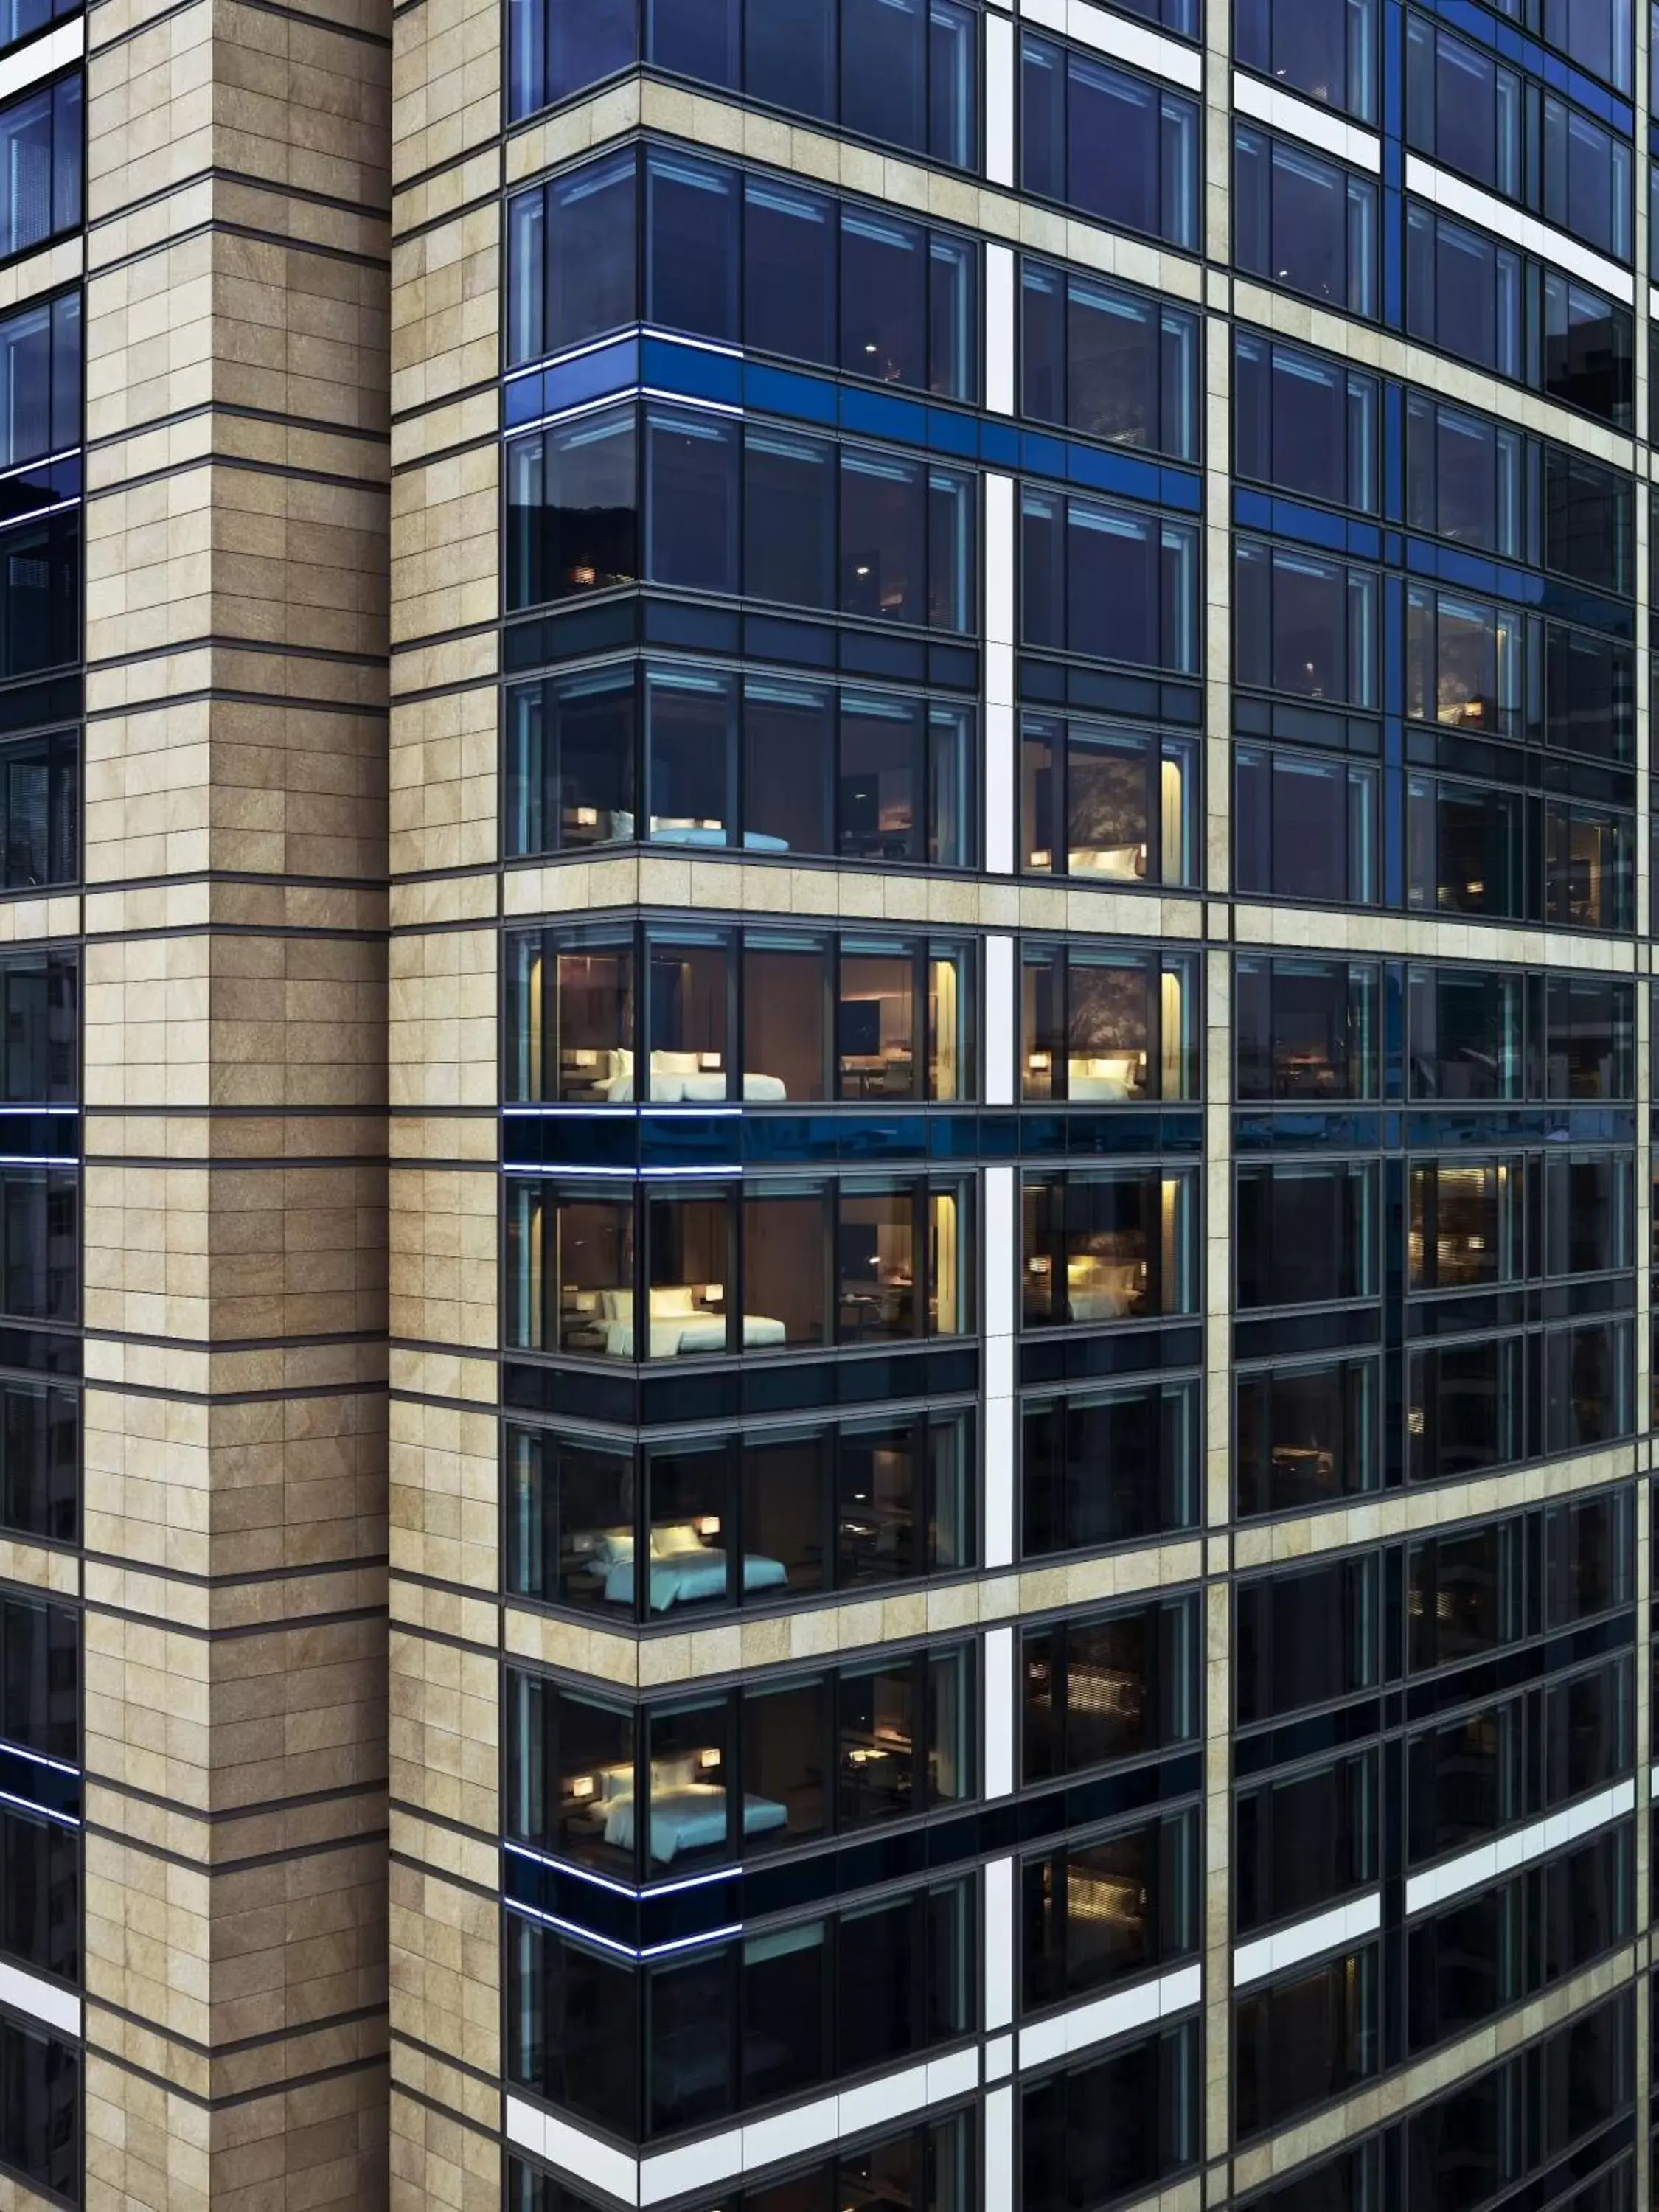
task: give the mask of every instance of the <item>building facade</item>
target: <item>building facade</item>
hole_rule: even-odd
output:
[[[1654,994],[1659,379],[1659,9],[1636,0],[2,0],[0,124],[0,2204],[176,2212],[1643,2212],[1652,2203],[1656,1994]]]

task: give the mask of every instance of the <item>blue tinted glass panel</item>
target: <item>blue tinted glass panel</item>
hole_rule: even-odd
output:
[[[9,468],[81,442],[81,319],[79,294],[30,307],[0,321],[0,468]]]
[[[16,254],[80,223],[82,155],[82,82],[78,73],[0,109],[0,256]]]
[[[1524,441],[1521,434],[1491,421],[1436,402],[1425,394],[1413,394],[1407,404],[1406,476],[1407,515],[1408,526],[1511,558],[1525,559]]]
[[[835,448],[831,444],[768,426],[750,425],[744,440],[744,588],[753,594],[805,606],[827,608],[835,605]]]
[[[741,176],[736,171],[652,149],[647,159],[647,319],[653,323],[717,340],[736,340],[739,329],[739,225]]]
[[[647,53],[655,66],[722,87],[735,87],[740,81],[741,0],[647,0]]]
[[[80,629],[81,517],[78,509],[15,525],[0,532],[0,677],[32,673],[78,659],[82,649]]]
[[[1601,125],[1559,100],[1546,97],[1543,106],[1542,210],[1547,221],[1564,229],[1575,239],[1619,258],[1628,258],[1632,250],[1632,149]]]
[[[52,22],[82,12],[80,0],[5,0],[0,6],[0,49],[32,38]]]
[[[749,346],[819,363],[830,364],[836,359],[836,275],[837,205],[827,196],[752,175],[745,180],[744,339]]]
[[[899,144],[919,147],[927,144],[928,0],[842,0],[841,121],[848,131]]]
[[[1407,132],[1412,146],[1495,191],[1518,198],[1522,189],[1522,83],[1518,72],[1500,64],[1488,48],[1460,40],[1422,17],[1413,16],[1407,25]]]
[[[738,590],[738,439],[737,427],[730,419],[654,406],[647,411],[646,529],[646,572],[653,581],[722,592]]]
[[[1366,316],[1376,313],[1376,189],[1370,181],[1301,149],[1243,127],[1236,131],[1235,258],[1241,269],[1346,311]]]
[[[1022,178],[1025,189],[1066,201],[1099,219],[1192,249],[1197,244],[1198,127],[1196,105],[1146,79],[1029,37],[1022,45]]]
[[[1377,503],[1378,386],[1375,379],[1331,359],[1241,332],[1235,344],[1236,467],[1239,475],[1306,497],[1372,513]]]
[[[621,410],[509,442],[506,449],[507,481],[507,593],[508,608],[523,607],[638,579],[635,416],[632,410]]]
[[[1304,95],[1364,122],[1374,121],[1378,0],[1237,0],[1233,22],[1237,62]]]
[[[1409,334],[1506,377],[1519,380],[1523,371],[1521,256],[1480,234],[1414,204],[1407,209],[1406,326]]]
[[[508,0],[507,31],[509,102],[514,116],[565,100],[637,60],[638,0],[590,0],[580,8],[559,6],[555,0]]]
[[[637,162],[631,151],[578,169],[516,196],[507,202],[507,365],[535,360],[639,319],[636,257]]]
[[[925,465],[899,457],[844,448],[841,459],[841,606],[847,613],[909,623],[924,623],[927,590],[927,507]]]
[[[837,70],[836,0],[766,0],[766,4],[746,6],[744,37],[744,88],[752,98],[824,119],[834,117]]]
[[[861,209],[844,208],[842,222],[842,366],[889,383],[927,386],[928,274],[927,234],[918,226]]]
[[[1632,87],[1634,64],[1633,0],[1542,0],[1542,35],[1583,69],[1627,94]]]
[[[1237,680],[1243,684],[1362,708],[1376,705],[1378,580],[1373,573],[1285,547],[1241,542],[1235,550],[1235,652]]]

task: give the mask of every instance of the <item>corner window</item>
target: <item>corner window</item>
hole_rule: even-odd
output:
[[[854,134],[901,146],[953,167],[972,168],[976,163],[979,95],[978,10],[956,0],[696,0],[696,5],[669,8],[639,0],[595,0],[575,17],[556,0],[508,0],[507,37],[508,120],[518,121],[643,60],[654,68],[833,125]]]
[[[741,1186],[649,1186],[637,1200],[633,1187],[571,1186],[514,1176],[506,1193],[506,1340],[515,1348],[617,1361],[665,1360],[957,1334],[970,1328],[965,1185],[956,1180],[760,1178]]]
[[[962,632],[973,627],[977,480],[971,473],[868,447],[788,433],[699,410],[653,402],[642,410],[623,407],[511,440],[505,448],[507,494],[505,598],[511,611],[642,580],[726,595],[740,592],[873,621]]]
[[[511,687],[506,699],[507,837],[517,855],[637,841],[695,848],[739,844],[751,854],[809,853],[945,867],[970,866],[977,854],[977,723],[973,708],[948,701],[695,665],[630,664]]]
[[[974,1460],[974,1419],[969,1410],[942,1409],[653,1446],[643,1453],[522,1426],[507,1430],[506,1545],[509,1586],[523,1595],[572,1610],[649,1619],[741,1606],[764,1606],[827,1590],[878,1589],[971,1565],[974,1538],[968,1503]]]

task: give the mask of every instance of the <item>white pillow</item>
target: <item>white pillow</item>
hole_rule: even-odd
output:
[[[694,1285],[687,1285],[654,1286],[649,1292],[649,1314],[653,1321],[695,1316],[698,1312]],[[626,1318],[626,1315],[618,1315],[616,1318]]]
[[[672,1051],[653,1050],[651,1054],[652,1071],[653,1078],[659,1074],[669,1074],[683,1076],[696,1075],[700,1073],[700,1054],[695,1051]]]
[[[609,1289],[599,1292],[599,1312],[603,1319],[614,1322],[630,1322],[633,1317],[633,1291],[626,1289]]]
[[[651,1529],[650,1548],[653,1558],[662,1559],[702,1548],[695,1524],[689,1522],[679,1524],[665,1524]]]
[[[634,1552],[633,1532],[626,1527],[592,1532],[590,1542],[590,1556],[600,1565],[606,1567],[631,1562]]]

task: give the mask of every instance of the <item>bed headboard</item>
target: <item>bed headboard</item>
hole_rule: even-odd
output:
[[[690,1752],[667,1759],[653,1759],[650,1769],[650,1787],[653,1796],[682,1791],[697,1784],[713,1781],[717,1770],[712,1771],[701,1766],[697,1752]]]

